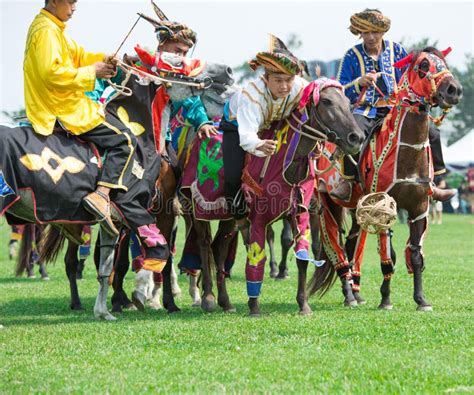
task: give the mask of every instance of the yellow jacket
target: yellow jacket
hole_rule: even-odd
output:
[[[80,134],[91,130],[103,122],[104,117],[99,104],[86,97],[84,92],[94,90],[96,76],[95,69],[92,65],[96,62],[105,60],[105,53],[88,53],[73,40],[64,34],[65,24],[43,8],[31,24],[28,33],[24,57],[24,91],[27,116],[36,132],[42,135],[50,135],[53,131],[56,120],[60,121],[63,126],[75,134]]]

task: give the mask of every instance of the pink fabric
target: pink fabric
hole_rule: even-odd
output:
[[[149,225],[143,225],[137,229],[138,235],[143,243],[148,247],[154,247],[158,245],[166,245],[167,241],[155,224]]]
[[[312,94],[314,106],[318,105],[320,97],[320,92],[325,89],[329,87],[335,87],[339,89],[343,90],[343,86],[335,80],[325,78],[321,78],[314,81],[307,85],[303,92],[298,108],[301,111],[308,103]]]

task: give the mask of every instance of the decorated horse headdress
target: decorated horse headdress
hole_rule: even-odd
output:
[[[360,35],[361,33],[372,32],[376,32],[383,33],[387,32],[390,28],[391,22],[389,18],[383,15],[381,11],[377,9],[365,9],[364,11],[357,13],[353,14],[350,19],[351,26],[350,24],[349,30],[355,35]]]
[[[401,90],[405,90],[412,98],[427,104],[433,104],[433,98],[437,91],[439,86],[444,79],[453,75],[448,68],[444,58],[452,51],[451,47],[439,52],[433,48],[425,48],[424,50],[410,54],[396,63],[392,66],[399,68],[403,68],[409,65],[400,86]]]
[[[269,51],[258,52],[255,58],[248,62],[251,69],[255,70],[259,67],[264,67],[266,70],[277,73],[281,73],[289,75],[294,75],[301,74],[304,69],[303,63],[289,51],[284,42],[274,35],[270,34],[270,40]]]

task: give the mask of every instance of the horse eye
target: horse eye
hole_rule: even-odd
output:
[[[425,59],[425,60],[422,61],[419,66],[419,70],[423,72],[423,73],[420,74],[420,76],[422,79],[429,70],[430,66],[429,61]]]
[[[322,98],[321,101],[322,104],[326,106],[330,106],[332,105],[332,101],[331,100],[326,98]]]

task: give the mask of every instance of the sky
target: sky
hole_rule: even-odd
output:
[[[397,41],[404,39],[409,44],[427,36],[438,41],[440,49],[452,45],[453,51],[448,58],[451,65],[463,68],[466,53],[473,53],[473,1],[348,1],[229,1],[225,0],[207,1],[155,0],[169,19],[184,22],[198,33],[198,43],[192,57],[235,66],[253,57],[258,51],[265,50],[268,45],[268,33],[273,33],[285,41],[291,33],[297,33],[304,45],[294,52],[296,56],[308,60],[316,59],[326,61],[340,58],[346,50],[360,41],[348,31],[350,15],[367,7],[378,8],[392,20],[392,27],[385,37]],[[137,18],[137,11],[156,18],[149,0],[78,0],[76,13],[67,25],[66,33],[90,52],[114,53]],[[23,107],[23,54],[28,27],[44,4],[44,0],[0,0],[0,110],[11,111]],[[134,45],[138,44],[152,48],[156,45],[152,26],[142,19],[133,31],[118,54],[132,53]]]

